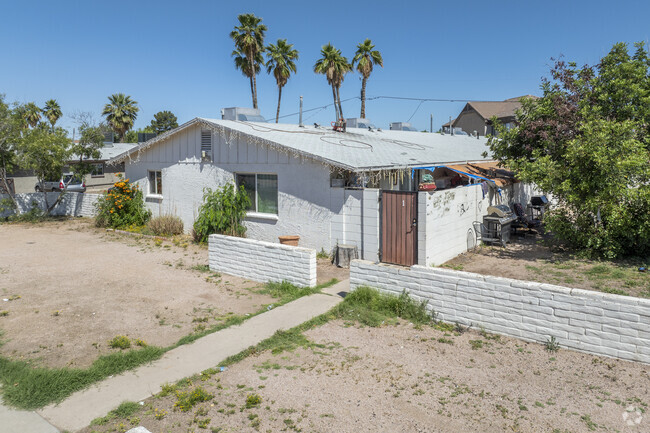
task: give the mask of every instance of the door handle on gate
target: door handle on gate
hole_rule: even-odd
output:
[[[417,226],[417,220],[415,217],[412,222],[412,226],[414,227]]]

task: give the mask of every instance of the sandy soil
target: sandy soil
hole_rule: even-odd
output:
[[[327,282],[334,278],[340,281],[349,279],[349,268],[340,268],[332,264],[331,260],[326,258],[317,258],[317,284],[322,284]]]
[[[102,426],[91,426],[83,432],[119,430],[132,425],[142,425],[154,432],[210,431],[221,432],[268,432],[283,431],[328,432],[572,432],[601,431],[636,432],[650,431],[650,415],[646,412],[649,401],[650,377],[646,365],[562,350],[550,353],[541,345],[482,333],[472,330],[459,335],[447,333],[428,327],[416,329],[409,323],[372,328],[355,327],[338,321],[329,323],[306,334],[318,346],[274,355],[268,352],[248,358],[224,372],[194,380],[184,391],[201,386],[215,397],[185,413],[174,408],[176,395],[146,399],[140,411],[127,419],[115,419]],[[260,408],[245,408],[246,398],[257,393],[261,398]]]
[[[641,260],[633,260],[612,262],[581,259],[556,247],[549,246],[549,239],[543,239],[540,235],[532,237],[513,237],[512,242],[505,248],[493,246],[484,246],[460,255],[444,264],[444,267],[487,275],[491,275],[523,280],[534,281],[576,288],[633,296],[650,297],[650,272],[638,272],[638,267],[650,265],[650,256],[645,263]]]
[[[154,345],[169,346],[198,328],[215,324],[229,314],[245,314],[254,312],[264,304],[273,302],[271,298],[254,293],[251,289],[261,288],[260,284],[235,277],[218,275],[191,267],[208,265],[207,249],[184,241],[164,242],[107,232],[96,228],[87,220],[77,219],[65,221],[30,224],[0,224],[0,328],[4,334],[0,354],[16,359],[32,359],[45,366],[87,366],[100,355],[109,353],[108,340],[120,334]]]

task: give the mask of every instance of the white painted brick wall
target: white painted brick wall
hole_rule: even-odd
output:
[[[312,287],[316,285],[317,276],[316,263],[316,251],[311,249],[290,246],[244,238],[233,237],[215,234],[209,236],[209,265],[211,270],[225,273],[261,282],[272,281],[276,282],[287,281],[298,286],[305,286]]]
[[[561,346],[590,353],[650,363],[650,300],[602,293],[545,284],[501,278],[437,268],[414,266],[409,269],[386,265],[380,265],[366,261],[356,260],[351,263],[350,282],[352,290],[360,286],[375,287],[387,293],[398,295],[405,289],[415,298],[426,299],[430,310],[435,310],[441,320],[483,327],[488,331],[543,343],[552,336],[556,337]]]
[[[100,194],[95,194],[68,192],[64,196],[59,204],[53,210],[51,214],[57,216],[65,215],[72,216],[94,217],[96,214],[95,204],[100,196]],[[45,194],[47,194],[47,200],[50,207],[56,200],[59,193],[55,192],[44,193],[28,193],[16,194],[16,200],[22,212],[27,212],[31,210],[34,202],[40,210],[46,210]],[[4,218],[10,215],[13,211],[0,212],[0,218]],[[0,194],[0,200],[9,198],[9,196],[4,194]]]

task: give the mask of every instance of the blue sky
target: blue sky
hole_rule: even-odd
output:
[[[109,94],[124,92],[137,100],[141,109],[135,127],[145,127],[159,110],[173,111],[181,123],[198,116],[218,118],[220,107],[252,106],[249,83],[233,66],[230,34],[239,13],[256,13],[268,27],[266,43],[285,38],[299,50],[298,71],[283,90],[281,115],[298,112],[299,96],[303,94],[305,110],[332,103],[331,91],[324,77],[312,73],[322,45],[329,41],[351,59],[358,43],[369,37],[383,54],[385,68],[376,68],[368,83],[367,97],[384,95],[418,98],[497,100],[528,94],[539,94],[540,78],[547,75],[552,58],[561,55],[580,64],[597,62],[617,42],[646,41],[650,36],[647,18],[650,14],[650,1],[553,0],[444,2],[440,1],[311,2],[307,1],[141,1],[3,1],[0,30],[0,91],[11,101],[44,103],[48,98],[57,98],[66,116],[60,123],[71,130],[74,122],[66,115],[76,112],[93,112],[97,121]],[[461,110],[464,102],[419,102],[378,99],[367,102],[367,115],[378,127],[387,128],[390,121],[410,121],[419,129],[429,128],[429,115],[434,114],[434,129]],[[278,93],[273,77],[263,72],[258,77],[259,106],[265,118],[274,118]],[[359,95],[361,84],[359,73],[347,75],[341,91],[342,100]],[[305,114],[305,123],[334,121],[334,109],[330,108]],[[359,117],[360,101],[356,99],[343,104],[346,117]],[[283,119],[288,123],[297,123],[298,116]]]

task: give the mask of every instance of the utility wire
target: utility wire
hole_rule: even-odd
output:
[[[381,99],[403,100],[412,101],[419,101],[420,103],[408,121],[413,117],[424,102],[491,102],[493,101],[480,100],[458,99],[423,98],[403,97],[395,96],[379,95],[381,96],[367,97],[366,101]],[[322,110],[332,106],[335,103],[331,103],[326,105],[305,110],[304,109],[302,114],[317,110]],[[279,118],[284,118],[299,115],[300,111],[295,113],[280,116]],[[356,99],[361,99],[358,95],[341,101],[341,103]]]

